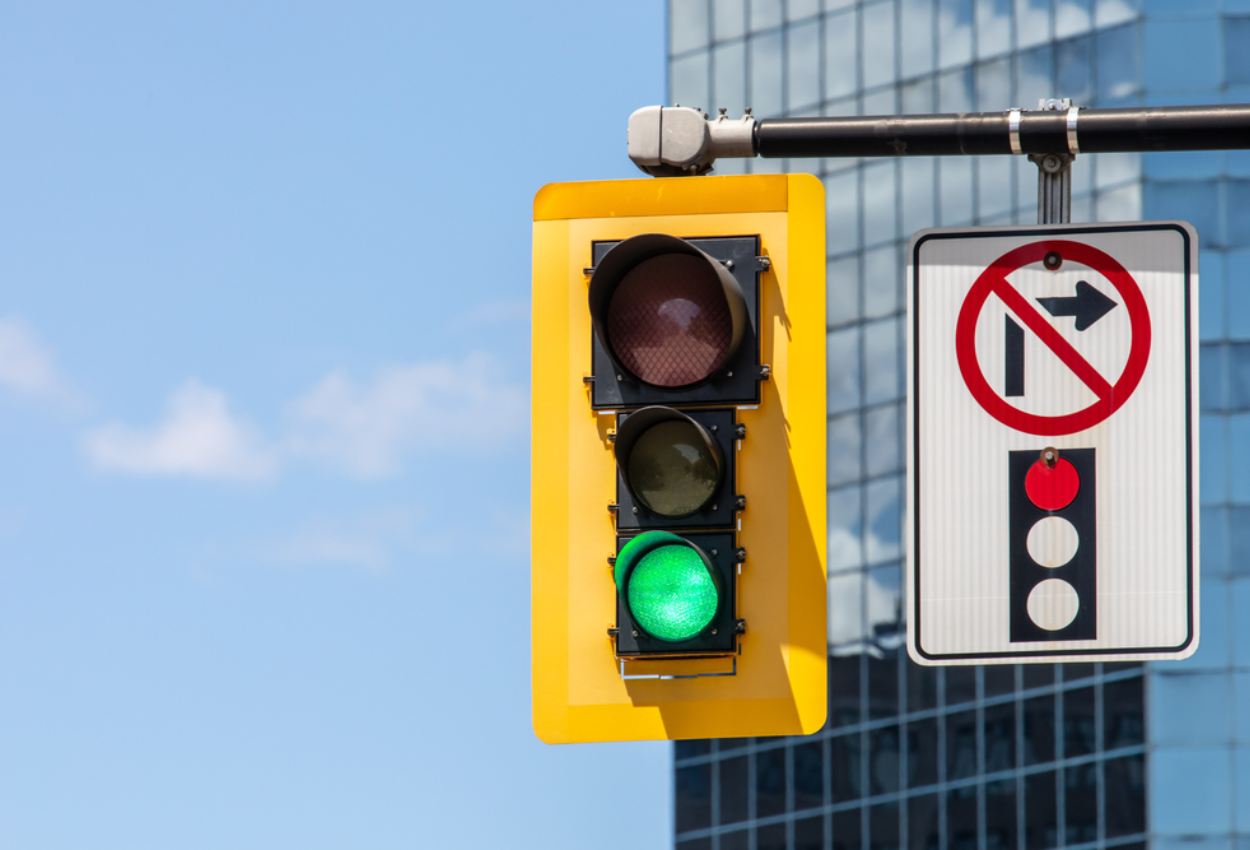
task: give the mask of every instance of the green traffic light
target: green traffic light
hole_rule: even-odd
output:
[[[690,543],[675,535],[664,532],[648,532],[632,539],[621,551],[617,559],[618,588],[624,581],[623,593],[631,614],[639,626],[653,637],[663,641],[678,642],[693,639],[711,624],[719,608],[720,594],[702,554]]]

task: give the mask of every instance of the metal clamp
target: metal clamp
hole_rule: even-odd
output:
[[[1077,134],[1077,124],[1080,108],[1077,106],[1070,106],[1067,112],[1066,128],[1068,147],[1071,154],[1075,155],[1080,153]]]
[[[1019,155],[1023,153],[1020,141],[1020,130],[1021,114],[1022,110],[1018,108],[1013,108],[1008,112],[1009,130],[1009,142],[1012,155]]]

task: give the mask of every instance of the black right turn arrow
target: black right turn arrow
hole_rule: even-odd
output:
[[[1084,332],[1118,304],[1086,281],[1082,280],[1076,283],[1076,293],[1074,297],[1060,297],[1038,298],[1038,303],[1054,317],[1067,316],[1075,316],[1075,330]]]

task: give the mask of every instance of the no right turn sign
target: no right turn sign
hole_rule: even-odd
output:
[[[908,272],[909,652],[919,664],[1178,658],[1193,653],[1198,643],[1197,409],[1197,237],[1192,227],[1180,221],[1121,224],[927,230],[913,237]]]

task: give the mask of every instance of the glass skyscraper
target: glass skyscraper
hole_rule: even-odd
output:
[[[676,846],[682,850],[871,849],[1022,850],[1160,847],[1250,850],[1250,152],[1078,156],[1073,167],[1072,221],[1188,219],[1201,234],[1201,359],[1202,639],[1195,657],[1175,663],[1034,665],[934,669],[915,666],[906,656],[902,608],[904,256],[910,234],[923,227],[1035,223],[1037,168],[1022,157],[719,161],[716,172],[812,171],[826,183],[828,227],[829,722],[812,737],[678,742],[675,751]],[[1250,0],[669,0],[669,102],[760,117],[990,111],[1036,107],[1039,98],[1066,97],[1085,107],[1250,102]]]

